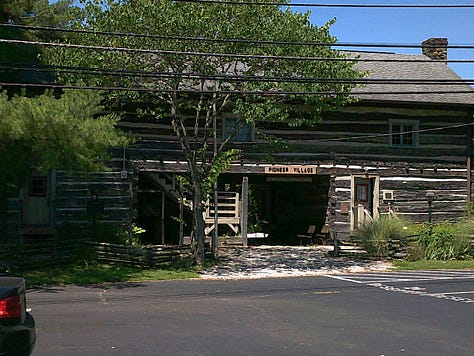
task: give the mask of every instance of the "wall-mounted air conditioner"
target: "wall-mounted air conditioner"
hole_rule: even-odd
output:
[[[382,196],[384,201],[393,201],[394,199],[394,194],[393,190],[383,190],[382,192]]]

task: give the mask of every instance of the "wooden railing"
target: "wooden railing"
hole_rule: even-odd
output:
[[[353,207],[354,217],[354,221],[358,222],[356,226],[353,226],[356,228],[362,224],[366,222],[374,220],[373,219],[373,217],[370,211],[366,209],[366,207],[361,204],[358,205]]]
[[[240,224],[240,195],[236,192],[232,192],[218,191],[217,207],[218,219],[219,224],[228,225],[237,235]],[[211,196],[207,201],[207,207],[204,216],[207,227],[205,231],[206,235],[210,233],[214,228],[214,221],[215,205]]]

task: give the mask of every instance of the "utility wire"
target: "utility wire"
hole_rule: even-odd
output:
[[[234,82],[285,82],[308,83],[345,84],[397,84],[404,85],[411,84],[442,85],[474,85],[474,79],[427,79],[371,78],[331,78],[272,76],[217,74],[164,72],[125,70],[120,70],[104,68],[79,67],[59,66],[19,66],[0,63],[0,71],[23,71],[53,73],[58,72],[71,74],[134,77],[164,79],[179,78],[193,80],[210,80]]]
[[[365,135],[349,136],[334,138],[330,138],[318,139],[318,143],[331,142],[339,142],[343,141],[365,139],[372,138],[389,137],[394,135],[393,133],[385,133],[381,134]],[[461,124],[457,124],[427,129],[405,131],[395,134],[396,135],[402,134],[423,133],[439,131],[456,128],[474,126],[474,123],[465,123]],[[126,115],[137,115],[137,113],[133,112],[127,112]],[[113,114],[124,113],[120,112],[113,111],[109,112]]]
[[[202,94],[209,94],[238,95],[243,96],[247,95],[270,96],[286,96],[293,95],[297,96],[310,95],[337,96],[344,95],[360,96],[369,95],[408,95],[425,94],[434,95],[457,94],[473,94],[473,90],[461,90],[457,91],[449,90],[442,90],[430,91],[424,90],[416,91],[381,91],[365,92],[359,91],[355,92],[349,91],[345,92],[331,91],[289,91],[267,90],[236,90],[228,89],[222,90],[180,89],[148,88],[139,87],[101,86],[87,86],[41,83],[0,82],[0,86],[17,87],[60,89],[73,89],[86,90],[109,91],[153,92],[162,93]]]
[[[358,59],[348,58],[316,57],[288,56],[266,55],[239,54],[223,53],[213,53],[190,51],[182,51],[160,50],[134,48],[86,45],[83,45],[60,43],[7,39],[0,38],[0,43],[4,43],[26,45],[33,45],[62,48],[83,49],[88,49],[104,51],[113,51],[122,52],[141,53],[161,55],[184,55],[202,57],[227,58],[248,59],[261,59],[284,60],[320,61],[343,61],[345,62],[358,61]],[[469,45],[467,46],[463,46],[462,48],[474,49],[474,45]],[[425,63],[431,63],[432,61],[426,58]],[[390,60],[384,60],[379,61],[386,62],[390,62]],[[364,61],[376,61],[367,59]],[[443,63],[447,61],[439,61]]]
[[[200,37],[178,36],[170,36],[147,34],[140,33],[120,32],[98,31],[79,29],[69,29],[53,27],[37,26],[24,25],[5,23],[0,23],[0,27],[7,27],[18,28],[36,31],[47,31],[84,34],[139,38],[148,38],[166,40],[193,41],[203,42],[224,43],[262,44],[267,45],[285,45],[308,46],[352,47],[373,48],[437,48],[440,46],[434,45],[409,44],[397,43],[362,43],[338,42],[334,43],[328,42],[318,42],[278,41],[243,39],[210,38]],[[446,49],[470,49],[474,48],[474,44],[447,44]]]
[[[329,7],[352,8],[439,8],[443,9],[450,8],[474,8],[474,5],[466,4],[339,4],[317,4],[313,3],[269,2],[250,1],[220,0],[175,0],[178,2],[202,3],[209,4],[221,4],[244,5],[274,6],[295,7]]]
[[[427,129],[398,132],[395,134],[391,133],[381,134],[369,135],[351,136],[339,138],[332,138],[334,139],[329,138],[320,140],[317,142],[337,142],[341,141],[352,140],[372,138],[386,137],[403,134],[421,133],[437,131],[448,129],[463,127],[473,126],[474,123],[466,123],[462,124],[458,124],[446,126]]]
[[[365,139],[372,138],[389,137],[395,135],[392,133],[384,133],[382,134],[364,135],[344,136],[346,137],[330,138],[318,139],[318,143],[331,142],[339,142],[343,141]],[[425,133],[439,131],[456,128],[474,126],[474,122],[469,123],[456,124],[426,129],[422,129],[406,131],[401,132],[396,134]],[[118,114],[123,114],[122,110],[118,112],[116,111],[111,111],[107,113]],[[125,114],[129,116],[138,114],[134,112],[128,112]]]

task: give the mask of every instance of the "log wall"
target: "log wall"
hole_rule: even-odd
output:
[[[433,191],[436,197],[433,207],[433,220],[456,220],[464,215],[468,198],[466,161],[471,154],[472,139],[468,124],[472,124],[472,112],[467,109],[453,109],[433,108],[429,106],[403,107],[364,106],[356,104],[334,112],[324,114],[323,121],[314,126],[293,128],[281,123],[257,123],[255,127],[255,140],[251,142],[241,142],[232,144],[242,150],[242,157],[232,165],[229,173],[240,176],[248,174],[264,174],[263,164],[309,164],[318,166],[318,174],[330,175],[329,199],[326,220],[333,222],[334,229],[342,234],[350,234],[350,215],[342,211],[341,206],[351,198],[350,175],[369,173],[380,177],[380,190],[394,190],[394,199],[391,205],[400,215],[419,221],[427,221],[426,191]],[[114,151],[111,171],[80,175],[57,172],[55,210],[56,225],[68,222],[87,224],[87,202],[90,198],[91,189],[97,190],[104,207],[103,222],[117,224],[130,220],[133,207],[133,192],[138,187],[132,178],[142,171],[183,172],[187,170],[182,153],[169,121],[159,123],[123,121],[120,127],[136,134],[139,139],[136,144],[126,149],[127,176],[124,180],[120,174],[123,156],[123,150]],[[410,120],[418,122],[419,135],[417,147],[390,147],[390,120]],[[19,231],[20,218],[18,199],[9,199],[8,219],[8,231]],[[382,214],[389,205],[380,198],[380,211]],[[222,131],[220,127],[218,140]]]
[[[429,216],[426,195],[428,191],[433,192],[435,197],[432,207],[432,222],[456,221],[467,214],[467,188],[466,171],[461,169],[441,170],[436,173],[412,174],[401,175],[396,171],[381,168],[378,172],[380,179],[380,191],[388,190],[393,191],[393,200],[385,201],[380,193],[379,206],[379,214],[387,214],[390,208],[399,216],[414,222],[428,222]],[[330,220],[333,224],[333,228],[341,238],[349,237],[351,228],[350,213],[347,209],[351,202],[351,175],[349,169],[347,174],[333,174],[331,179],[330,200],[334,206]],[[378,174],[371,171],[371,175]]]
[[[293,162],[325,160],[332,160],[338,163],[357,162],[408,162],[441,164],[446,163],[460,163],[465,162],[469,147],[468,143],[470,134],[468,124],[472,122],[472,113],[464,110],[397,108],[353,106],[337,112],[326,113],[321,122],[311,127],[291,127],[283,123],[255,123],[255,141],[234,143],[234,146],[242,150],[242,160],[249,162]],[[135,132],[141,137],[140,141],[128,150],[130,158],[134,160],[184,160],[178,143],[169,124],[164,123],[154,125],[149,123],[121,122],[122,128]],[[414,147],[390,147],[390,120],[397,120],[418,122],[418,145]],[[218,128],[218,136],[222,130]],[[189,129],[193,128],[190,121]]]
[[[91,191],[97,192],[98,200],[102,202],[104,207],[104,214],[99,218],[99,222],[119,225],[130,220],[131,217],[132,195],[131,187],[133,178],[132,172],[127,172],[127,177],[123,178],[120,171],[111,171],[109,172],[97,172],[89,174],[69,174],[66,172],[57,172],[56,183],[56,202],[55,206],[56,214],[56,224],[72,223],[80,225],[86,225],[90,220],[87,213],[87,203],[91,198]]]

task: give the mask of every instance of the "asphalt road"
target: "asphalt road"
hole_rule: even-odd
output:
[[[474,355],[474,270],[448,273],[430,272],[422,273],[372,273],[325,276],[244,280],[192,280],[82,287],[69,286],[29,290],[28,301],[37,323],[37,342],[34,355],[378,355]]]

